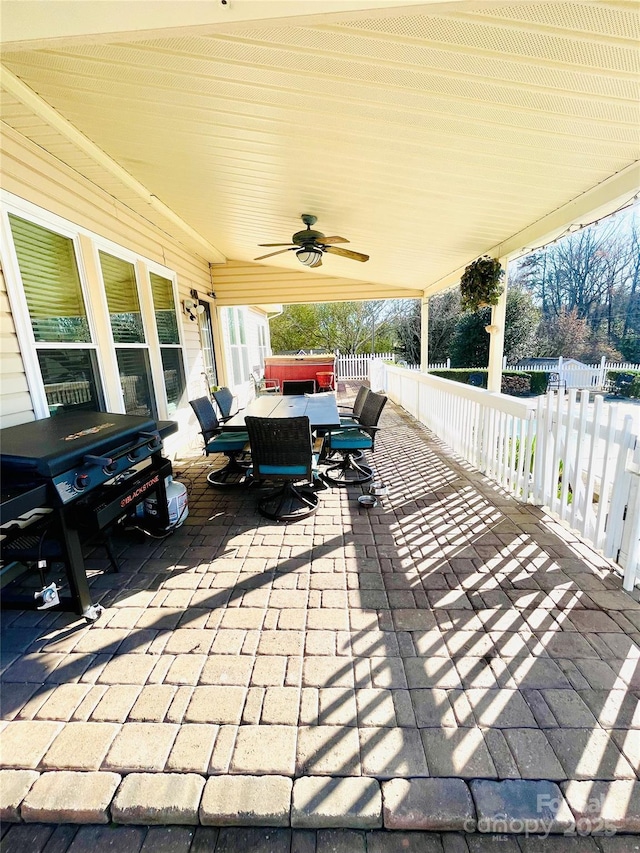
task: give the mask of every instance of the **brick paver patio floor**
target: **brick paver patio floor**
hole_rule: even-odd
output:
[[[174,463],[177,478],[189,486],[190,515],[183,527],[166,540],[119,540],[122,573],[102,572],[107,563],[97,551],[88,562],[93,592],[107,610],[93,627],[67,613],[2,613],[2,806],[5,818],[52,822],[267,824],[311,828],[374,829],[503,831],[495,821],[501,814],[515,833],[527,818],[558,821],[553,831],[596,830],[598,820],[626,833],[640,831],[640,670],[640,607],[605,561],[535,507],[521,505],[451,454],[401,409],[387,405],[373,463],[390,490],[381,507],[366,511],[358,505],[359,488],[325,490],[316,516],[289,526],[272,523],[255,513],[255,490],[213,490],[204,480],[211,462],[200,456]]]

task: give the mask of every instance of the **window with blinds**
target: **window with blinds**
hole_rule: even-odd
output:
[[[93,344],[78,267],[73,240],[9,213],[9,222],[34,338],[38,363],[49,413],[56,414],[65,411],[83,409],[97,411],[104,408],[104,400],[98,374],[96,349]]]
[[[9,213],[9,220],[34,336],[36,342],[90,342],[91,338],[75,253],[73,240],[10,214]]]
[[[100,250],[99,256],[119,372],[125,410],[129,414],[156,417],[156,409],[148,350],[146,343],[134,264]]]
[[[172,281],[151,271],[150,276],[151,289],[162,361],[168,413],[173,414],[182,402],[186,386],[183,362],[179,336],[178,321]]]
[[[134,267],[131,263],[100,251],[99,256],[109,312],[114,342],[119,343],[145,343],[145,338]]]
[[[24,334],[29,356],[24,359],[25,369],[34,388],[33,403],[37,418],[75,408],[118,411],[149,417],[167,416],[186,404],[186,371],[174,277],[161,265],[136,256],[87,232],[47,211],[34,215],[17,200],[8,205],[7,216],[0,225],[8,224],[15,254],[7,284],[19,320],[20,335]],[[98,264],[81,262],[85,241],[76,238],[83,233],[90,252],[97,251]],[[116,371],[120,390],[114,376],[103,390],[101,377]],[[163,385],[166,392],[166,402],[156,394]],[[30,221],[33,216],[55,230]]]

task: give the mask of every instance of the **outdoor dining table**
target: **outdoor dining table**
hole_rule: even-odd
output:
[[[268,418],[289,418],[303,416],[308,416],[312,430],[324,430],[340,428],[340,419],[335,393],[322,393],[311,395],[293,395],[289,396],[267,395],[257,397],[242,410],[235,414],[231,419],[220,425],[223,431],[242,431],[246,430],[245,421],[246,415]]]

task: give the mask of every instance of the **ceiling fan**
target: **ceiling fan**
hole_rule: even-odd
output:
[[[304,213],[301,218],[307,229],[294,233],[291,239],[291,244],[258,244],[263,247],[275,247],[288,246],[279,251],[267,254],[254,259],[260,260],[289,251],[295,251],[298,259],[301,263],[310,267],[318,267],[322,265],[322,255],[326,252],[363,262],[369,259],[368,255],[335,246],[336,243],[349,243],[347,239],[337,236],[327,237],[322,233],[311,228],[317,220],[316,216]]]

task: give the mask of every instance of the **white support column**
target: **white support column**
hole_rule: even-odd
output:
[[[420,339],[421,343],[420,348],[420,356],[421,372],[427,373],[428,367],[428,335],[429,313],[429,297],[423,297],[421,301],[421,332]]]
[[[504,288],[497,304],[492,309],[491,324],[488,328],[490,335],[487,390],[500,393],[501,387],[505,324],[506,320],[506,305],[508,285],[508,259],[500,259],[502,265],[505,270],[503,281]]]

